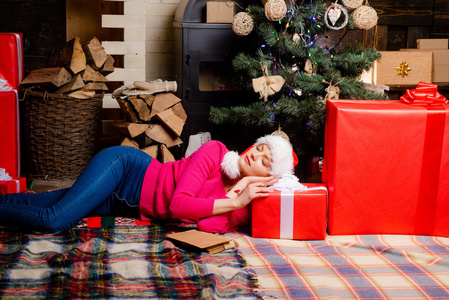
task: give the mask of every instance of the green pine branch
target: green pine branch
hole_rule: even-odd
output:
[[[273,117],[274,110],[273,107],[273,103],[268,101],[266,102],[260,101],[251,104],[246,107],[242,106],[226,107],[211,107],[210,112],[210,120],[216,124],[241,124],[247,126],[263,126],[272,124],[275,121]]]

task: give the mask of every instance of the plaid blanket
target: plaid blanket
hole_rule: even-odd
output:
[[[157,224],[140,226],[123,226],[107,227],[99,229],[82,226],[63,233],[53,234],[27,234],[0,228],[0,299],[56,299],[83,298],[100,299],[104,298],[127,299],[253,299],[258,297],[254,292],[256,280],[246,267],[245,262],[234,248],[214,255],[203,252],[194,252],[177,247],[170,241],[163,238],[171,230]]]
[[[329,236],[323,241],[296,241],[252,238],[246,234],[232,233],[226,235],[239,242],[239,249],[251,268],[257,275],[261,292],[266,298],[295,299],[449,299],[449,238],[423,236],[381,235],[341,236]]]

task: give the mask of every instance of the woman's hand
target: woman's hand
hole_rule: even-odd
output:
[[[242,191],[246,189],[250,184],[257,183],[262,183],[266,186],[270,186],[278,181],[278,178],[274,176],[265,177],[255,176],[248,176],[239,180],[235,186],[227,193],[227,197],[231,198],[231,199],[235,198],[240,195]]]
[[[269,177],[249,177],[245,180],[246,186],[243,190],[234,190],[234,193],[238,195],[233,197],[234,202],[237,208],[242,208],[249,204],[253,199],[261,197],[267,197],[272,190],[267,187],[272,185],[278,181],[278,177],[271,176]]]
[[[247,205],[254,199],[260,197],[267,197],[272,190],[267,187],[272,185],[277,182],[279,178],[274,176],[266,177],[261,177],[251,176],[242,178],[226,195],[231,199],[216,199],[214,203],[213,214],[215,215],[224,213],[245,207]]]

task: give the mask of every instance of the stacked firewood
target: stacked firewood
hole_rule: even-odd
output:
[[[47,64],[46,68],[33,70],[29,72],[22,82],[22,86],[38,85],[46,89],[50,92],[58,94],[68,94],[73,97],[78,98],[89,98],[94,96],[96,92],[103,92],[109,90],[105,83],[109,81],[105,76],[114,71],[114,58],[107,54],[100,41],[95,36],[91,40],[81,43],[80,38],[76,37],[52,51]]]
[[[175,161],[175,158],[168,148],[179,145],[183,142],[180,138],[187,116],[179,98],[172,93],[176,91],[176,82],[172,82],[157,80],[150,82],[134,82],[133,86],[126,86],[114,91],[113,96],[117,101],[125,117],[124,121],[118,121],[113,124],[115,128],[123,137],[121,144],[137,148],[147,153],[161,162]]]

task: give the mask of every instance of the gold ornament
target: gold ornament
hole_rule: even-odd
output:
[[[339,30],[343,28],[347,25],[349,18],[347,10],[341,5],[337,4],[337,0],[336,2],[330,5],[327,9],[324,16],[325,20],[325,23],[328,28],[334,30]],[[343,23],[339,26],[335,27],[336,22],[338,21],[342,13],[343,13],[344,17]],[[329,24],[329,20],[331,23],[333,24]]]
[[[247,13],[245,12],[240,12],[235,15],[233,20],[232,27],[233,30],[237,35],[244,36],[248,35],[253,30],[254,24],[253,18]]]
[[[401,75],[403,77],[408,76],[408,72],[412,70],[409,66],[409,64],[405,62],[403,62],[395,68],[397,71],[397,75]]]
[[[253,89],[260,94],[260,99],[264,98],[264,102],[268,100],[268,96],[272,95],[279,91],[285,83],[285,79],[279,75],[272,76],[268,76],[268,71],[267,66],[261,64],[262,69],[264,76],[258,78],[252,79]]]
[[[297,33],[295,33],[292,38],[294,44],[297,45],[298,45],[301,39],[299,34]]]
[[[332,80],[329,82],[323,80],[323,82],[329,84],[329,85],[325,90],[327,93],[324,99],[324,100],[329,99],[339,100],[339,94],[340,90],[339,87],[335,86],[339,83],[332,85]]]
[[[349,10],[355,9],[361,6],[362,5],[364,0],[342,0],[343,5],[349,9],[351,9]]]
[[[279,136],[285,139],[290,142],[289,136],[284,132],[280,129],[282,129],[279,123],[279,126],[277,130],[270,134],[274,136]]]
[[[308,74],[312,74],[313,72],[313,61],[312,63],[311,59],[307,59],[305,63],[304,70],[304,72]]]
[[[287,11],[287,6],[284,0],[268,0],[264,7],[265,11],[265,14],[268,20],[272,21],[276,21],[281,19],[286,15]]]
[[[376,10],[371,7],[368,5],[363,5],[354,10],[353,15],[353,22],[354,26],[360,29],[363,29],[368,30],[377,25],[378,18]]]
[[[334,26],[336,22],[337,22],[341,15],[342,12],[343,11],[336,6],[332,6],[334,7],[330,7],[328,11],[329,20],[330,20],[333,26]]]

